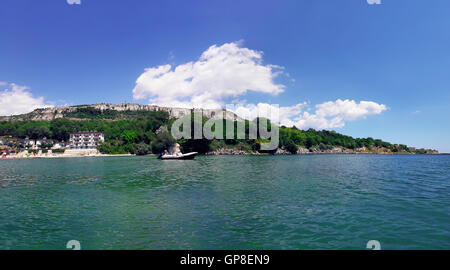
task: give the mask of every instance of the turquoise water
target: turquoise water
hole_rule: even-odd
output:
[[[383,249],[450,249],[450,156],[318,155],[305,156],[201,156],[192,161],[161,161],[151,157],[129,157],[11,160],[0,160],[0,249],[65,249],[66,242],[73,239],[81,242],[82,249],[364,249],[368,240],[379,240]]]

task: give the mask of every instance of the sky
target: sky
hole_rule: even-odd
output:
[[[368,0],[299,0],[285,1],[173,0],[155,1],[133,0],[1,0],[0,5],[0,115],[25,113],[39,107],[105,103],[132,103],[187,107],[222,107],[227,104],[239,104],[235,111],[242,112],[261,107],[280,106],[281,124],[303,128],[329,129],[355,137],[372,137],[416,147],[431,148],[450,153],[450,93],[449,89],[450,45],[450,2],[445,0],[382,0],[370,5]]]

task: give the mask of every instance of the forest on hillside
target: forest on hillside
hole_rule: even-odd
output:
[[[47,121],[30,121],[0,122],[0,136],[11,136],[17,138],[24,138],[39,139],[44,138],[67,142],[71,133],[83,131],[94,131],[105,132],[105,142],[97,148],[101,153],[120,154],[126,153],[137,154],[159,153],[176,141],[170,134],[170,127],[174,119],[170,119],[168,113],[163,111],[127,112],[107,112],[86,110],[76,112],[70,117],[86,118],[82,121],[63,118]],[[379,139],[367,138],[355,138],[338,133],[334,131],[309,129],[305,130],[300,130],[294,127],[290,128],[282,126],[279,133],[279,147],[295,154],[299,147],[307,149],[318,149],[323,151],[339,147],[352,150],[364,148],[369,150],[373,148],[381,148],[393,153],[426,153],[428,150],[416,150],[402,144],[392,144]],[[178,140],[184,152],[193,151],[205,153],[222,148],[230,148],[248,151],[260,151],[260,146],[263,141],[258,135],[257,139],[249,139],[248,132],[253,124],[257,130],[258,125],[267,119],[257,119],[245,122],[246,139],[237,139],[237,132],[235,128],[234,139],[215,139],[211,140],[203,139]],[[133,119],[119,120],[110,120],[117,117],[117,113],[128,116]],[[232,125],[237,128],[237,122],[224,120],[223,126]],[[209,119],[203,118],[202,125]],[[268,121],[269,130],[271,125]]]

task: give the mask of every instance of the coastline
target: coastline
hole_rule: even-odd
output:
[[[324,152],[316,152],[287,154],[269,153],[248,152],[228,153],[222,153],[208,152],[210,153],[200,154],[200,156],[265,156],[297,156],[320,155],[390,155],[394,156],[401,155],[411,155],[415,156],[434,155],[432,156],[440,155],[445,156],[450,154],[450,153],[429,153],[425,154],[407,153],[389,153],[367,152],[339,152],[341,153],[336,152],[332,153]],[[83,155],[70,155],[58,154],[56,155],[44,155],[16,156],[8,156],[0,159],[1,160],[33,159],[49,159],[72,158],[82,158],[105,157],[126,157],[139,156],[135,154],[105,154]],[[154,154],[142,155],[145,156],[157,156]]]
[[[387,155],[405,155],[440,154],[437,152],[433,152],[421,153],[401,151],[402,152],[393,152],[386,148],[381,147],[369,149],[364,147],[365,148],[352,149],[337,147],[330,149],[310,148],[310,149],[299,147],[296,152],[291,152],[287,150],[279,147],[276,151],[263,153],[256,151],[244,149],[222,148],[212,151],[206,153],[205,155],[336,155],[343,155],[341,154],[350,155],[366,154]]]
[[[6,160],[27,159],[50,159],[69,158],[79,158],[100,157],[119,157],[132,156],[136,156],[133,154],[102,154],[82,155],[70,155],[58,154],[54,154],[52,155],[39,155],[19,156],[7,156],[3,158],[0,158],[0,160]]]

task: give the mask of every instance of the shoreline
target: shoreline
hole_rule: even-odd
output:
[[[51,159],[70,158],[80,158],[101,157],[122,157],[135,156],[137,155],[129,154],[104,154],[84,155],[69,155],[59,154],[61,155],[43,156],[45,155],[39,156],[7,156],[3,158],[0,158],[0,160],[6,160],[27,159]]]
[[[343,153],[327,153],[311,152],[313,153],[291,154],[280,154],[258,153],[251,153],[229,154],[213,154],[209,153],[203,154],[199,154],[199,156],[248,156],[246,157],[255,156],[297,156],[320,155],[386,155],[393,156],[400,155],[423,156],[429,155],[436,156],[446,156],[450,155],[450,153],[439,153],[435,154],[431,153],[426,154],[404,153]],[[0,160],[6,160],[29,159],[50,159],[73,158],[82,158],[105,157],[130,157],[139,156],[134,154],[96,154],[94,155],[72,155],[38,156],[30,156],[26,157],[22,156],[18,157],[12,157],[0,158]],[[149,157],[152,156],[158,156],[155,154],[150,154],[146,155],[141,155]]]
[[[256,154],[249,153],[245,154],[199,154],[199,156],[299,156],[320,155],[406,155],[416,156],[433,155],[450,155],[450,153],[439,153],[435,154],[431,153],[420,154],[412,153],[314,153],[292,154],[270,154],[262,153]]]

